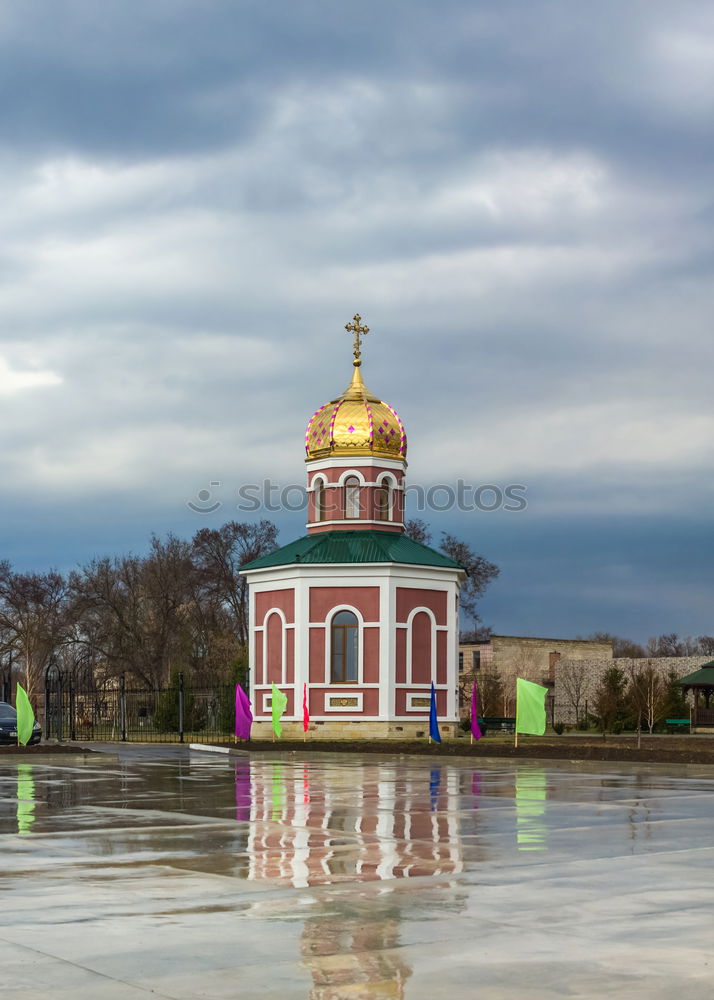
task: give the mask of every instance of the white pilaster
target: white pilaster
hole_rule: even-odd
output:
[[[395,713],[394,695],[396,631],[394,625],[396,592],[394,581],[386,574],[380,583],[380,615],[379,670],[379,715],[381,719],[388,719],[393,717]]]
[[[300,707],[302,703],[303,684],[307,682],[309,687],[309,584],[307,580],[297,579],[295,583],[295,606],[294,652],[295,706],[295,718],[301,718]]]

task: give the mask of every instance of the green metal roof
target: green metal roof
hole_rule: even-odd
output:
[[[679,679],[678,684],[685,686],[710,686],[714,687],[714,660],[704,663],[701,668],[691,674]]]
[[[295,564],[395,563],[457,569],[463,569],[458,563],[442,553],[415,541],[400,533],[372,530],[338,530],[317,533],[303,537],[242,566],[241,570],[253,570]]]

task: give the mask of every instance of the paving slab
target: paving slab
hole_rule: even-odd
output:
[[[287,754],[229,757],[175,747],[113,747],[114,756],[0,763],[0,957],[3,998],[217,998],[344,1000],[379,998],[597,998],[711,997],[714,990],[711,925],[714,908],[714,775],[705,767],[517,762]]]

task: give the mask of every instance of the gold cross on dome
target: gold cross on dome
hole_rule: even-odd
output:
[[[352,322],[345,325],[345,329],[349,332],[354,334],[354,343],[353,347],[354,357],[354,366],[359,367],[361,363],[361,338],[369,332],[369,327],[361,325],[361,315],[355,314]]]

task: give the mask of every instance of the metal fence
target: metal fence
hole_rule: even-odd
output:
[[[128,688],[123,677],[119,678],[117,686],[108,688],[77,687],[74,681],[48,675],[45,690],[44,737],[49,739],[90,741],[183,742],[227,739],[233,733],[235,716],[235,685],[222,683],[207,683],[202,686],[185,686],[183,675],[179,674],[175,683],[161,691]]]

